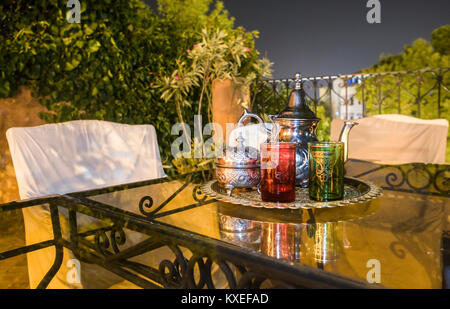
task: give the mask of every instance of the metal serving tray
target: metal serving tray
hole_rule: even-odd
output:
[[[324,202],[319,202],[309,199],[308,188],[303,188],[297,187],[296,192],[296,201],[289,203],[280,203],[266,202],[262,201],[259,193],[254,189],[241,189],[233,191],[233,196],[228,196],[226,190],[218,186],[217,180],[213,180],[206,183],[201,187],[204,194],[221,201],[229,203],[259,208],[278,209],[304,209],[327,208],[340,207],[353,204],[356,204],[370,200],[380,195],[383,190],[371,182],[355,178],[344,177],[344,198],[340,200]]]

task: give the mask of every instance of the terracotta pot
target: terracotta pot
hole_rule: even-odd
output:
[[[212,110],[213,122],[217,123],[222,127],[223,135],[226,141],[228,141],[228,137],[233,128],[230,124],[227,131],[227,123],[236,125],[243,112],[243,108],[239,104],[239,102],[249,102],[250,98],[250,94],[248,89],[244,90],[244,91],[236,89],[231,80],[227,79],[225,80],[214,80],[212,87]]]

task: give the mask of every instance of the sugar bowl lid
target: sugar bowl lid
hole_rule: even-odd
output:
[[[250,168],[260,166],[260,157],[259,152],[256,148],[244,145],[244,140],[241,132],[239,136],[236,140],[238,143],[238,145],[234,147],[228,146],[224,149],[222,156],[217,158],[216,164],[220,167]]]

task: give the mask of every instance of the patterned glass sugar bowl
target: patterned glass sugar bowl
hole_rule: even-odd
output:
[[[219,186],[227,191],[227,195],[231,196],[232,192],[235,188],[255,188],[260,182],[261,177],[260,170],[260,158],[259,151],[255,148],[244,145],[244,139],[241,134],[237,139],[238,145],[235,147],[226,147],[222,156],[217,158],[215,175]]]

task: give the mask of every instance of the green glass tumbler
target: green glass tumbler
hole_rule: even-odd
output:
[[[330,201],[343,199],[344,195],[344,142],[312,142],[308,144],[309,170],[309,197],[314,200],[319,201]]]

